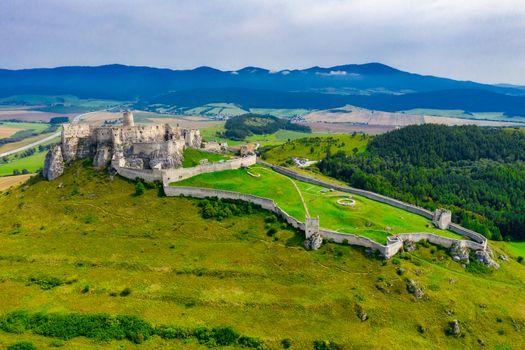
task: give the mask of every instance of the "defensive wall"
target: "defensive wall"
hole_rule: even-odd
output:
[[[162,181],[166,196],[187,196],[197,198],[209,198],[213,197],[242,200],[258,205],[262,208],[273,212],[295,228],[305,231],[305,223],[291,216],[282,209],[272,199],[237,192],[205,188],[174,186],[169,186],[169,182],[174,182],[189,178],[204,173],[235,169],[252,165],[258,162],[273,169],[278,172],[302,181],[358,195],[394,206],[423,216],[432,219],[433,213],[425,209],[371,192],[344,186],[336,185],[329,183],[300,174],[285,168],[273,165],[260,161],[259,162],[255,155],[221,162],[205,164],[190,168],[168,169],[136,169],[121,167],[115,162],[113,166],[119,175],[131,179],[139,178],[147,182]],[[484,250],[488,247],[486,238],[479,234],[455,224],[450,224],[450,230],[473,240],[458,240],[441,236],[427,232],[400,234],[388,237],[387,245],[380,244],[366,237],[323,229],[319,230],[320,235],[325,239],[340,243],[360,246],[378,251],[381,255],[388,259],[395,255],[403,246],[404,241],[418,242],[422,240],[426,240],[434,244],[449,248],[454,244],[458,244],[474,250]]]
[[[242,167],[247,167],[256,164],[256,154],[244,157],[218,162],[208,163],[189,168],[179,168],[163,170],[164,177],[163,182],[166,185],[172,182],[180,181],[200,174],[228,170],[238,169]]]
[[[280,173],[304,182],[310,183],[337,190],[343,192],[359,195],[369,199],[388,204],[395,207],[420,215],[429,219],[433,219],[433,212],[423,208],[416,206],[385,196],[372,192],[351,187],[334,184],[317,179],[295,172],[289,169],[262,161],[258,158],[257,162],[274,170]],[[484,250],[487,246],[487,239],[482,235],[474,231],[465,228],[456,224],[450,224],[448,229],[460,235],[465,236],[481,244]]]

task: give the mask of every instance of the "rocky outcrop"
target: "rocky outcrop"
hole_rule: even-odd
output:
[[[93,161],[93,166],[98,167],[102,167],[107,165],[111,158],[111,154],[110,150],[108,146],[100,146],[98,148]]]
[[[416,249],[416,245],[413,241],[405,240],[403,243],[403,247],[404,251],[409,252],[415,251]]]
[[[450,335],[456,336],[460,335],[461,332],[458,320],[454,320],[450,322],[447,328],[447,334]]]
[[[462,263],[468,264],[470,262],[469,257],[470,252],[468,248],[463,245],[459,242],[457,242],[452,245],[450,249],[450,254],[453,260],[457,262]]]
[[[424,296],[424,292],[423,289],[413,280],[409,279],[406,281],[407,291],[415,297],[415,299],[420,299]]]
[[[475,252],[475,258],[480,262],[487,266],[492,267],[498,269],[500,266],[497,262],[493,260],[489,252],[480,250]]]
[[[449,225],[451,224],[451,220],[452,216],[451,211],[439,208],[434,213],[433,219],[432,223],[438,228],[442,230],[444,230],[448,229]]]
[[[43,171],[42,173],[44,177],[49,180],[52,180],[62,175],[64,171],[64,160],[62,154],[62,150],[60,145],[56,145],[46,154],[45,161]]]
[[[323,240],[320,234],[318,233],[314,233],[308,238],[304,241],[304,247],[309,250],[316,250],[320,248],[322,244]]]

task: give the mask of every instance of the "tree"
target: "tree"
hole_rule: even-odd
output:
[[[144,194],[145,190],[145,187],[143,183],[140,180],[136,182],[135,188],[135,194],[138,196]]]

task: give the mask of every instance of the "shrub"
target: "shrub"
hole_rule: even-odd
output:
[[[401,261],[400,259],[396,257],[397,258],[394,258],[392,259],[392,263],[395,265],[400,265]]]
[[[322,340],[315,340],[313,346],[314,344],[314,350],[342,350],[342,347],[338,344],[334,342]]]
[[[281,342],[282,347],[285,349],[287,349],[291,347],[292,343],[291,339],[290,339],[286,338],[288,339],[283,339]]]
[[[135,195],[139,196],[143,194],[144,194],[145,190],[145,186],[144,185],[141,181],[137,181],[136,185],[135,186]]]
[[[518,263],[522,263],[524,261],[524,257],[522,256],[518,256],[517,261]]]
[[[27,341],[22,341],[15,343],[7,347],[7,350],[35,350],[37,349],[31,342]]]
[[[121,291],[119,295],[122,297],[125,297],[131,294],[131,289],[128,287],[125,288]]]
[[[272,227],[273,228],[271,228],[267,231],[267,235],[271,237],[275,235],[277,233],[277,229],[276,229]]]
[[[83,293],[84,294],[89,292],[90,290],[90,285],[88,284],[86,285],[82,288],[81,293]]]

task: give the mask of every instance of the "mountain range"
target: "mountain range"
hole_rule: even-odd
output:
[[[349,104],[377,110],[396,111],[414,108],[457,109],[474,112],[504,112],[508,115],[525,115],[525,91],[523,87],[500,84],[494,85],[422,75],[406,72],[378,63],[340,65],[328,68],[314,67],[303,69],[273,71],[256,67],[247,67],[234,71],[224,71],[208,67],[201,67],[189,70],[176,70],[120,65],[116,64],[92,67],[79,66],[14,70],[0,69],[0,97],[25,94],[37,94],[56,95],[70,94],[83,98],[96,98],[135,101],[140,105],[157,103],[189,107],[215,102],[231,102],[245,107],[286,108],[331,108]]]

